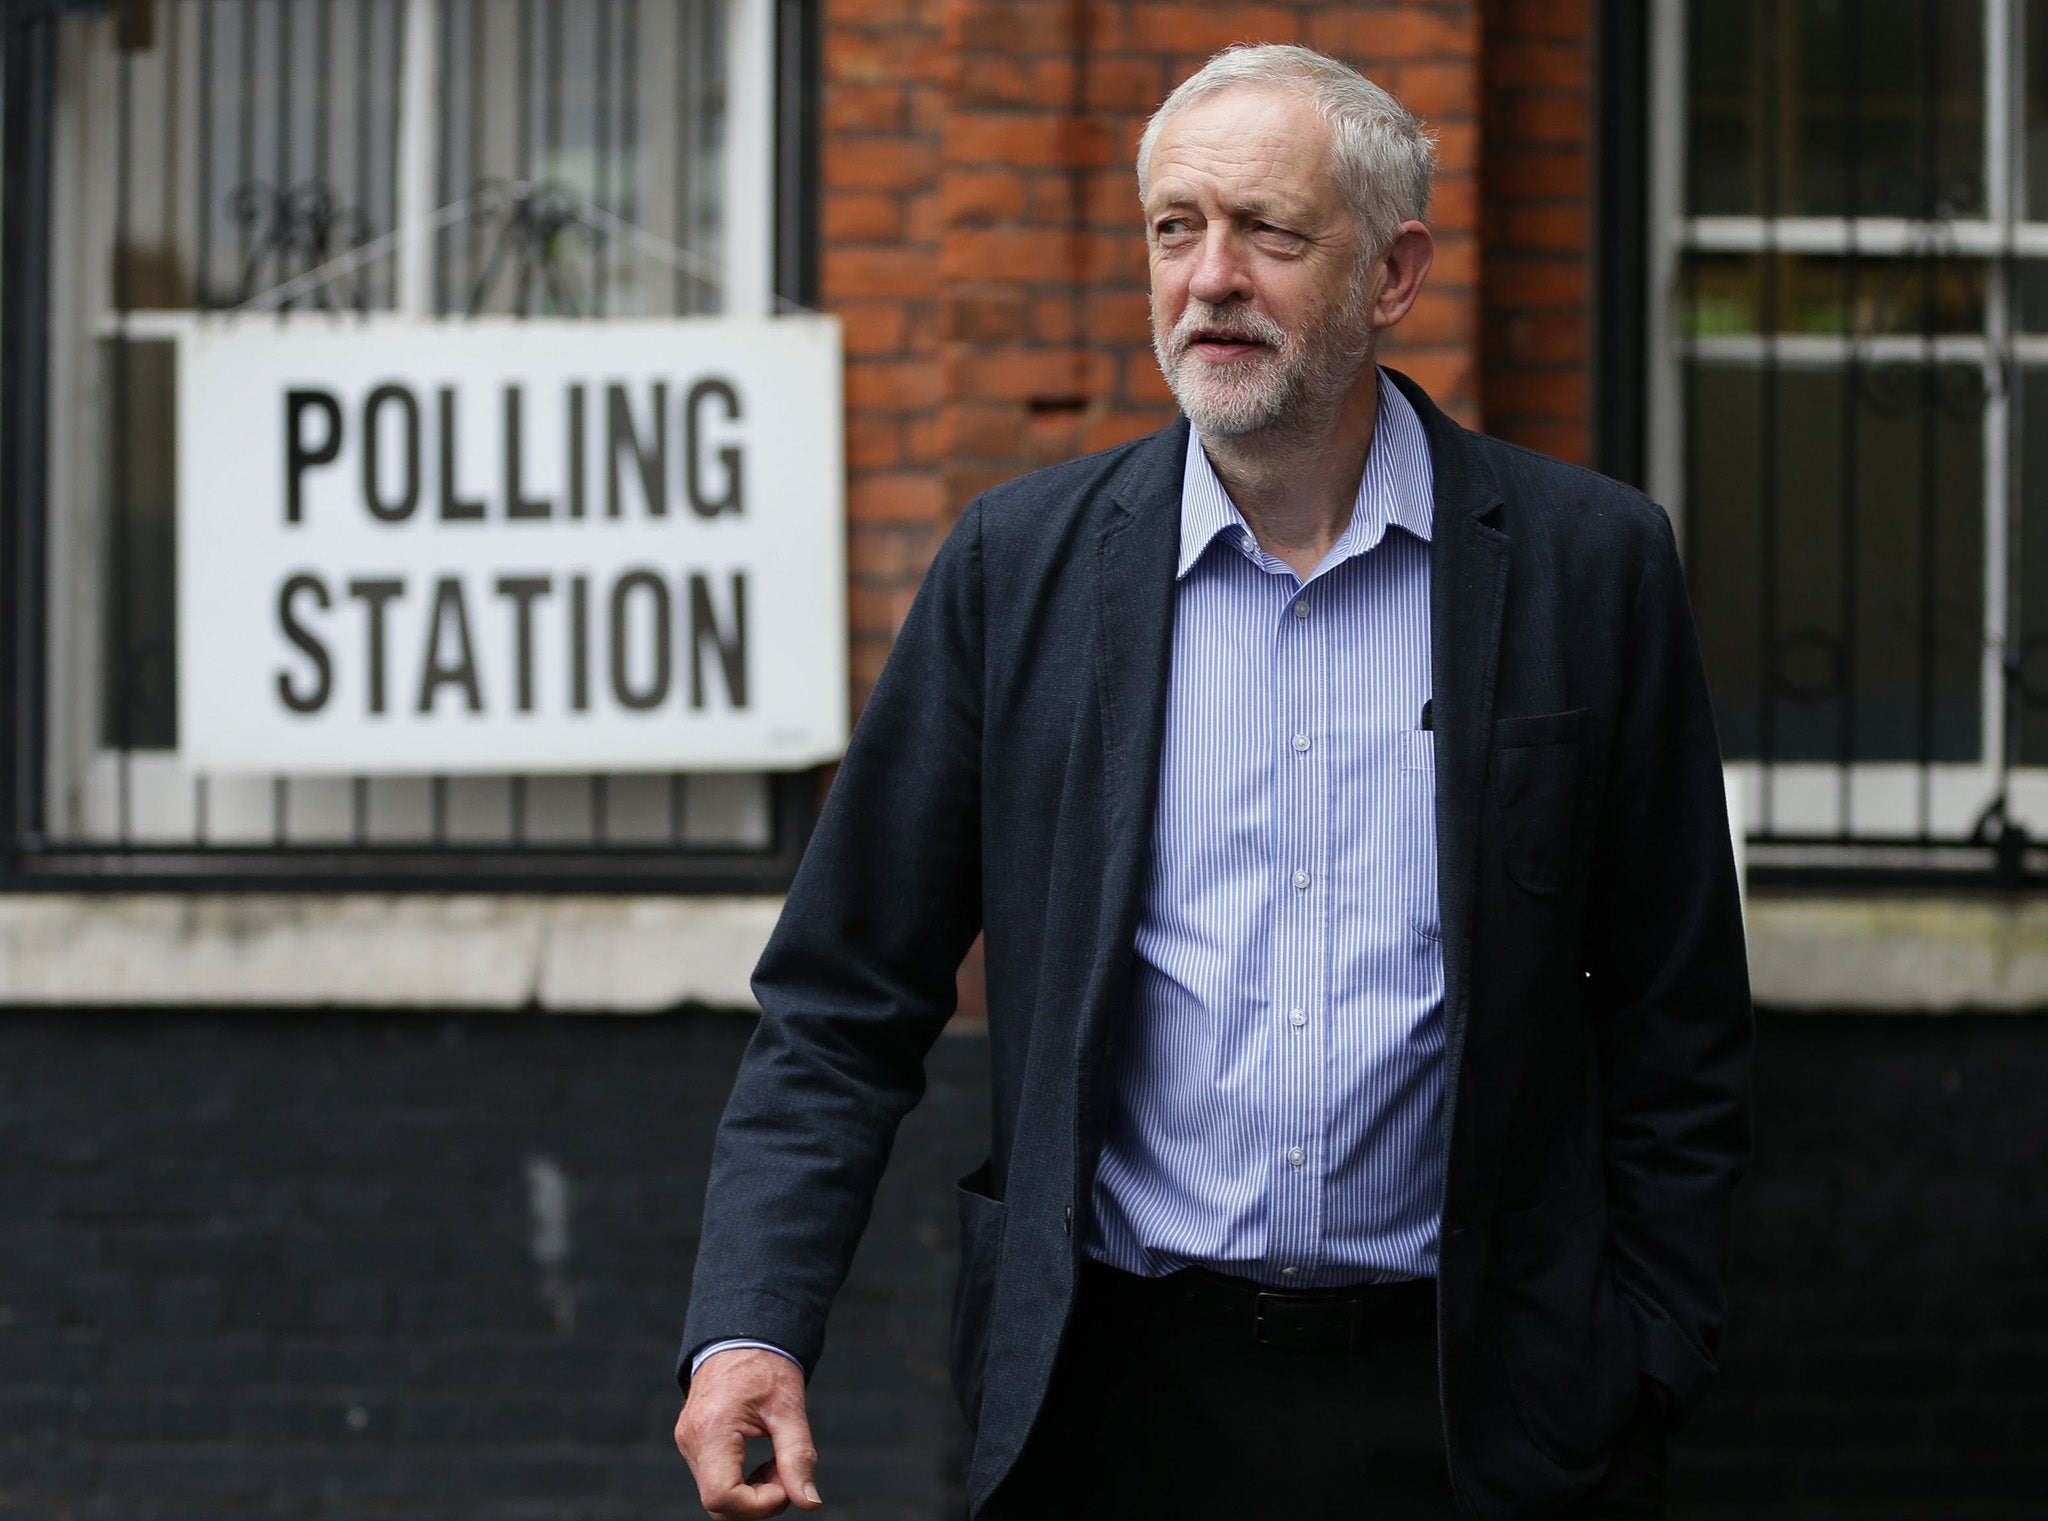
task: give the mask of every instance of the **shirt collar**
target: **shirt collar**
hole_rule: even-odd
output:
[[[1418,414],[1382,370],[1378,377],[1378,412],[1373,439],[1350,522],[1325,563],[1333,564],[1376,547],[1390,524],[1399,526],[1421,541],[1430,542],[1433,522],[1433,475],[1426,437]],[[1192,427],[1184,467],[1179,561],[1175,579],[1183,579],[1218,536],[1227,536],[1239,551],[1255,558],[1259,552],[1252,532],[1221,482]]]

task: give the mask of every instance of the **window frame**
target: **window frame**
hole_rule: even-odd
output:
[[[0,751],[0,889],[45,886],[346,888],[372,890],[778,891],[786,886],[808,838],[821,789],[817,770],[767,774],[764,845],[592,840],[565,845],[526,842],[515,818],[508,842],[437,835],[433,841],[380,844],[329,837],[261,843],[210,844],[204,833],[152,843],[124,825],[118,839],[78,839],[50,825],[48,789],[54,778],[81,787],[105,770],[158,787],[193,785],[172,752],[141,752],[73,742],[68,760],[58,725],[97,727],[98,682],[73,679],[96,662],[97,615],[49,574],[55,548],[58,576],[69,576],[48,521],[65,484],[51,426],[68,377],[52,364],[50,297],[67,277],[51,183],[62,170],[52,77],[64,28],[108,19],[11,6],[5,16],[4,173],[10,214],[0,228],[0,331],[6,360],[0,383],[0,562],[8,607],[0,622],[0,710],[11,735]],[[726,131],[721,179],[725,313],[763,314],[813,295],[789,282],[814,276],[816,223],[810,188],[785,186],[778,176],[815,161],[813,150],[788,139],[817,125],[808,109],[778,97],[777,79],[815,76],[816,0],[726,0],[726,121],[751,123],[750,131]],[[439,0],[401,0],[406,42],[398,141],[400,225],[416,227],[432,210]],[[432,237],[415,234],[400,243],[402,310],[368,314],[369,322],[405,322],[432,308]],[[128,339],[168,338],[208,318],[197,311],[138,310],[112,316],[111,328]],[[57,713],[50,698],[91,689],[84,701]]]
[[[2048,207],[2019,215],[2027,164],[2024,130],[2026,0],[1978,0],[1984,11],[1983,57],[1985,204],[1983,214],[1936,223],[1893,217],[1687,216],[1689,94],[1688,27],[1691,0],[1652,0],[1645,46],[1647,158],[1640,199],[1643,294],[1642,476],[1647,490],[1669,510],[1682,545],[1688,541],[1685,362],[1694,357],[1783,366],[1839,365],[1853,352],[1860,361],[1961,359],[1980,367],[1986,380],[1981,434],[1983,541],[1978,757],[1973,761],[1740,761],[1730,764],[1746,802],[1752,839],[1808,846],[1846,842],[1900,846],[1983,841],[1987,830],[2013,820],[2037,835],[2048,834],[2048,766],[2020,766],[2009,742],[2013,698],[2003,655],[2013,623],[2012,533],[2018,510],[2018,387],[2029,368],[2048,385],[2048,334],[2021,334],[2012,313],[2017,261],[2048,260]],[[1771,333],[1698,337],[1677,331],[1682,259],[1689,252],[1812,253],[1876,259],[1936,250],[1985,260],[1985,307],[1981,329],[1965,334],[1850,337]],[[1831,860],[1826,851],[1792,851],[1785,859]]]

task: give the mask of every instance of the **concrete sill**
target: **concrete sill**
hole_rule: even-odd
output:
[[[0,896],[0,1004],[403,1008],[614,1013],[662,1011],[685,1005],[753,1009],[747,980],[781,908],[780,897],[597,897],[566,895],[39,893]]]

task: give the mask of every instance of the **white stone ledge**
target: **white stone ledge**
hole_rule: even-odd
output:
[[[48,1005],[197,1005],[649,1012],[690,1004],[752,1010],[748,979],[782,904],[777,897],[689,897],[275,893],[35,893],[0,895],[0,1003]]]
[[[692,897],[275,893],[36,893],[0,895],[0,1004],[319,1007],[652,1012],[690,1005],[751,1010],[748,978],[782,905],[777,897]],[[1984,896],[1807,895],[1759,892],[1749,898],[1747,921],[1753,989],[1760,1005],[1782,1009],[1926,1012],[2048,1010],[2048,899]]]
[[[1755,1001],[1779,1009],[1919,1013],[2048,1011],[2048,899],[2015,895],[1815,895],[1751,892],[1747,906],[1749,957]]]

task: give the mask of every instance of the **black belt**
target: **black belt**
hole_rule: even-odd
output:
[[[1199,1267],[1190,1267],[1161,1278],[1143,1278],[1089,1260],[1083,1267],[1093,1287],[1108,1296],[1151,1301],[1168,1300],[1178,1313],[1274,1348],[1349,1351],[1363,1346],[1418,1339],[1435,1334],[1436,1280],[1418,1279],[1317,1290],[1280,1290]]]

